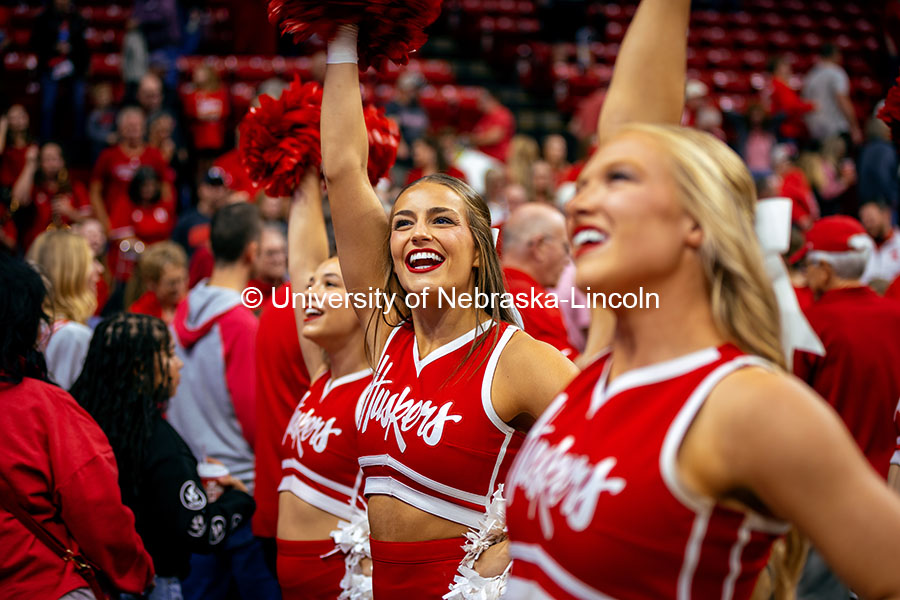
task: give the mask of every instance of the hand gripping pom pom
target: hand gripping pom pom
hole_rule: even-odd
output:
[[[365,122],[368,134],[369,149],[367,169],[370,181],[374,187],[379,179],[387,174],[395,162],[398,150],[400,137],[399,127],[395,121],[385,116],[384,111],[371,104],[364,109]]]
[[[290,196],[299,187],[305,172],[309,169],[318,169],[321,163],[320,125],[322,94],[322,87],[314,81],[302,84],[296,76],[290,87],[284,90],[279,100],[265,95],[259,98],[261,106],[251,108],[240,124],[240,135],[239,148],[243,163],[250,177],[272,197]]]
[[[316,35],[327,42],[334,38],[338,25],[354,24],[359,26],[358,48],[360,70],[366,70],[370,65],[380,71],[388,59],[399,66],[407,64],[410,55],[422,47],[427,38],[423,30],[440,15],[441,0],[311,0],[268,0],[269,22],[280,26],[282,33],[292,35],[296,44]]]

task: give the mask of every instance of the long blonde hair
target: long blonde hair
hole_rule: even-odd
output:
[[[762,254],[754,229],[756,198],[755,184],[748,170],[736,153],[710,134],[677,126],[630,124],[617,131],[616,136],[634,132],[652,139],[667,156],[673,167],[672,172],[679,189],[679,197],[687,213],[696,221],[703,232],[700,254],[704,267],[714,322],[719,332],[745,352],[760,356],[782,367],[786,365],[781,343],[779,312],[771,282],[765,272]]]
[[[67,230],[45,231],[37,237],[29,249],[27,257],[30,262],[35,265],[49,283],[49,292],[45,301],[45,310],[54,320],[67,319],[84,324],[97,308],[96,290],[89,285],[89,276],[93,266],[94,256],[86,240],[82,237]]]

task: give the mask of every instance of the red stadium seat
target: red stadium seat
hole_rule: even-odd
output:
[[[7,73],[22,73],[36,70],[37,66],[37,58],[35,54],[31,53],[8,52],[4,57],[4,68]]]
[[[102,79],[116,79],[121,78],[122,74],[121,65],[121,55],[116,53],[108,54],[92,54],[90,62],[90,71],[94,77]]]
[[[769,58],[767,54],[759,50],[745,50],[740,55],[740,61],[744,70],[760,71],[766,69]]]
[[[744,28],[739,30],[734,34],[734,38],[738,46],[749,48],[759,48],[765,45],[765,39],[757,30],[750,28]]]
[[[740,68],[742,64],[739,56],[726,49],[720,48],[713,48],[707,54],[707,58],[710,68],[731,70]]]

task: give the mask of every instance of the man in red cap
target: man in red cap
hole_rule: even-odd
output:
[[[896,447],[897,434],[893,417],[900,393],[900,303],[880,297],[860,280],[875,244],[858,221],[847,216],[832,216],[816,221],[807,232],[804,249],[808,284],[817,300],[805,310],[807,319],[825,347],[824,357],[797,350],[794,360],[794,373],[809,384],[837,411],[869,462],[882,477],[887,478],[891,459]],[[797,599],[849,598],[849,590],[833,575],[820,554],[811,549],[797,592]]]
[[[807,233],[805,251],[807,282],[817,299],[806,311],[807,318],[827,351],[824,357],[798,351],[794,364],[795,373],[809,384],[836,409],[873,467],[886,479],[897,436],[892,419],[900,393],[900,304],[881,297],[860,281],[874,244],[861,224],[851,217],[834,216],[818,220]]]

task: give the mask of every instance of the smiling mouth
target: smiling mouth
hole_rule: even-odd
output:
[[[438,268],[446,260],[443,256],[432,250],[413,250],[407,256],[405,262],[407,268],[410,272],[417,273],[423,273],[431,271]]]
[[[305,313],[304,322],[309,322],[317,319],[321,317],[324,313],[320,309],[313,307],[309,307],[305,309]]]
[[[589,251],[606,243],[609,234],[599,229],[588,227],[582,227],[577,230],[573,236],[572,241],[572,245],[575,258]]]

